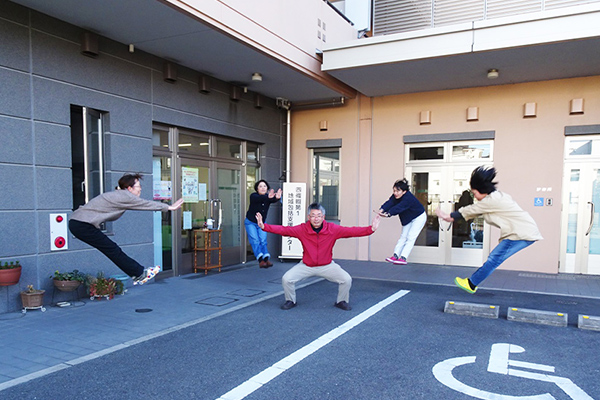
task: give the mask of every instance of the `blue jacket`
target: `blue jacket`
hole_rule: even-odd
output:
[[[380,208],[391,215],[398,215],[403,226],[406,225],[426,211],[423,206],[419,201],[410,191],[406,191],[404,195],[399,199],[396,199],[393,194]]]

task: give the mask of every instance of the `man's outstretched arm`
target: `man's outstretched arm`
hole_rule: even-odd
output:
[[[284,236],[288,236],[297,237],[300,233],[301,229],[301,225],[291,226],[271,225],[269,224],[265,225],[261,214],[257,212],[256,216],[257,224],[263,231],[278,234]]]

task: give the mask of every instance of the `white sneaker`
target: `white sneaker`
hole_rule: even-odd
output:
[[[151,279],[155,277],[161,270],[161,266],[156,266],[154,267],[146,268],[143,273],[138,277],[133,280],[133,284],[136,285],[142,285],[147,282]]]

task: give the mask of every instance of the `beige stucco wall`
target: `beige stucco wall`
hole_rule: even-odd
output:
[[[348,101],[345,107],[292,112],[291,179],[310,183],[310,152],[306,147],[306,139],[342,138],[340,219],[343,225],[366,225],[373,214],[371,210],[377,208],[391,193],[391,186],[395,180],[404,176],[404,135],[495,130],[494,153],[494,165],[498,171],[499,189],[508,193],[535,219],[545,239],[506,261],[502,268],[520,270],[554,273],[558,272],[563,163],[564,126],[600,124],[600,76],[592,77],[490,87],[389,96],[373,99],[362,97]],[[380,229],[370,238],[341,240],[336,246],[334,257],[342,259],[363,259],[382,260],[389,255],[400,233],[399,220],[384,220]],[[569,115],[570,99],[583,98],[585,102],[585,114]],[[537,118],[523,118],[523,105],[530,102],[537,102]],[[554,206],[533,207],[534,197],[553,197]],[[467,107],[479,107],[479,121],[466,122]],[[425,110],[431,111],[431,125],[419,125],[419,112]],[[498,230],[492,227],[491,246],[495,246],[498,238]],[[320,120],[328,120],[328,132],[319,132]],[[551,192],[541,193],[536,190],[541,187],[552,188]]]

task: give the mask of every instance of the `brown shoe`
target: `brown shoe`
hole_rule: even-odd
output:
[[[262,268],[268,268],[267,262],[263,260],[262,260],[260,261],[259,262],[259,267]]]
[[[350,311],[352,308],[346,301],[343,301],[336,303],[335,306],[336,307],[346,311]]]
[[[268,268],[273,266],[273,262],[272,264],[269,260],[265,260],[264,262],[265,264],[265,268]]]

